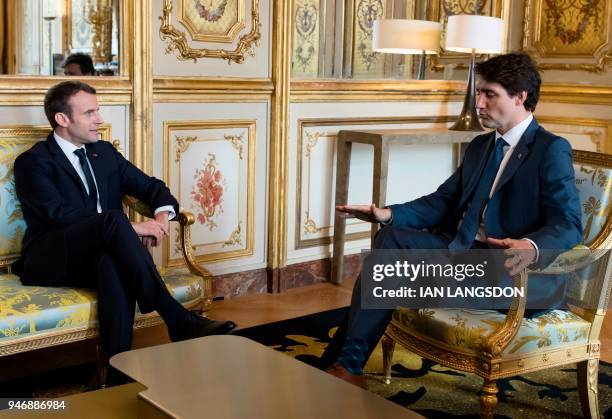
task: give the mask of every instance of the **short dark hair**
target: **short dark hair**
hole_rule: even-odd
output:
[[[480,77],[488,82],[494,82],[498,83],[507,91],[510,96],[515,96],[523,91],[527,91],[527,97],[524,103],[525,110],[534,111],[539,100],[541,80],[540,75],[534,62],[527,54],[521,53],[508,53],[510,54],[500,55],[483,62],[476,64],[475,71]]]
[[[79,65],[82,74],[85,75],[88,73],[92,75],[96,74],[92,59],[88,54],[82,53],[76,53],[69,55],[66,59],[64,63],[65,68],[68,64],[72,64],[74,63]]]
[[[96,94],[96,90],[88,84],[78,81],[65,81],[51,87],[45,96],[44,101],[44,110],[47,118],[53,129],[55,129],[58,125],[54,118],[57,113],[64,113],[70,118],[72,118],[72,110],[69,103],[69,99],[80,91],[84,91],[91,94]]]

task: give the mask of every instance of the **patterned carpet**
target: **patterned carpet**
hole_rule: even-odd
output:
[[[367,365],[368,390],[430,418],[450,417],[463,418],[477,418],[479,410],[477,395],[483,380],[474,374],[464,373],[445,368],[422,358],[396,345],[392,369],[394,378],[389,386],[381,381],[382,361],[382,351],[379,345]],[[576,370],[573,365],[560,368],[554,368],[498,381],[499,401],[496,418],[572,418],[581,417],[581,410],[576,387]],[[307,363],[314,365],[326,346],[346,309],[339,309],[243,330],[236,333],[274,348]],[[612,365],[601,362],[599,374],[599,394],[600,412],[605,417],[612,417]]]
[[[430,418],[478,418],[479,407],[477,394],[483,381],[475,375],[451,370],[440,366],[411,353],[397,345],[395,349],[392,384],[386,385],[382,382],[380,374],[382,370],[382,351],[379,345],[366,367],[368,390]],[[496,418],[575,418],[582,416],[576,388],[576,376],[575,367],[569,365],[563,368],[551,369],[498,381],[500,392]],[[314,366],[327,345],[346,309],[339,309],[241,330],[235,333],[250,338]],[[0,384],[0,394],[4,397],[60,397],[95,389],[95,364],[87,364],[79,366],[61,369]],[[612,365],[601,362],[599,374],[599,393],[600,413],[607,418],[612,418]]]

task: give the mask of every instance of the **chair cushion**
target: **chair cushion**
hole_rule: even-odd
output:
[[[500,328],[504,321],[505,315],[496,311],[484,310],[456,309],[417,309],[397,308],[393,314],[393,319],[401,324],[406,328],[453,346],[458,346],[466,349],[480,351],[485,338],[496,330]],[[572,312],[564,310],[554,310],[530,319],[523,319],[522,325],[517,334],[504,351],[503,355],[513,355],[524,354],[545,348],[549,350],[567,345],[586,344],[590,328],[590,324]]]
[[[27,286],[22,285],[17,276],[10,274],[0,275],[0,345],[13,339],[39,335],[49,332],[68,331],[72,329],[81,330],[96,326],[97,322],[96,295],[94,291],[88,289],[57,287]],[[163,278],[169,290],[178,301],[184,305],[192,304],[203,296],[202,278],[189,273],[173,270],[164,273]],[[141,315],[137,308],[137,317]]]

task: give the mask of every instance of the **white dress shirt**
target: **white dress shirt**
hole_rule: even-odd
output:
[[[89,195],[89,189],[86,178],[79,160],[78,156],[73,152],[80,148],[85,150],[85,146],[78,147],[61,137],[54,131],[54,137],[57,143],[79,176],[86,191]],[[102,211],[95,174],[86,153],[86,160],[92,175],[96,187],[97,205],[97,212],[101,213]],[[169,220],[172,220],[176,215],[172,205],[168,205],[157,208],[154,212],[155,215],[166,210],[169,214]]]

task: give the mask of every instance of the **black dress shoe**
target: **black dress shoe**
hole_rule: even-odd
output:
[[[170,339],[174,342],[212,335],[222,335],[230,333],[237,325],[231,321],[216,321],[202,317],[194,313],[190,313],[185,321],[179,326],[173,330],[169,330]]]

